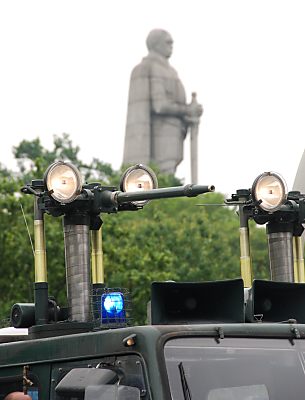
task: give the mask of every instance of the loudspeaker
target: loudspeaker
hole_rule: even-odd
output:
[[[185,283],[175,282],[153,282],[151,288],[151,322],[153,325],[188,324],[213,323],[223,322],[230,323],[244,322],[244,288],[242,279],[207,282],[189,282]]]
[[[295,320],[299,323],[305,323],[305,283],[278,282],[274,281],[254,280],[252,287],[249,292],[249,297],[246,308],[246,319],[251,322],[261,321],[262,322],[285,322],[289,320]]]

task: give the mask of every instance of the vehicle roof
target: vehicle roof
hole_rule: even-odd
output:
[[[57,361],[77,359],[128,353],[132,352],[146,354],[150,352],[156,352],[156,348],[168,340],[177,337],[190,337],[194,336],[211,337],[222,339],[227,337],[260,338],[285,338],[290,340],[299,339],[305,339],[305,324],[271,323],[241,323],[236,324],[211,324],[189,325],[157,325],[137,326],[125,328],[102,330],[76,334],[38,339],[28,339],[12,342],[0,343],[0,367],[18,364]],[[136,335],[136,344],[131,347],[126,347],[123,340],[131,335]]]

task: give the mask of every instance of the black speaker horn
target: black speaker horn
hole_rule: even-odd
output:
[[[184,283],[176,282],[153,282],[151,288],[151,324],[157,325],[216,323],[220,322],[229,323],[240,323],[244,322],[244,288],[242,279],[235,279],[233,280],[207,282],[188,282]]]
[[[259,280],[254,280],[252,287],[249,292],[249,297],[246,308],[246,320],[252,322],[292,322],[305,323],[305,283],[299,283],[283,282]]]

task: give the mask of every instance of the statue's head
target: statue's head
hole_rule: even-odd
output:
[[[171,56],[173,48],[173,40],[171,36],[167,31],[159,29],[153,29],[148,35],[146,40],[146,44],[149,52],[153,51],[157,53],[166,58],[168,58]]]

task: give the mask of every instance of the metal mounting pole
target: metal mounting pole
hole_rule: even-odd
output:
[[[48,289],[47,276],[46,253],[45,237],[44,226],[44,213],[39,209],[38,204],[38,197],[35,197],[34,204],[34,247],[35,269],[35,282],[34,286],[35,308],[35,321],[36,325],[42,325],[48,323]]]
[[[239,214],[240,226],[239,230],[240,236],[240,256],[241,276],[244,282],[244,287],[252,287],[252,266],[250,250],[249,231],[248,217],[247,217],[244,212],[242,204],[239,208]]]
[[[303,243],[302,236],[294,236],[295,250],[295,256],[297,272],[297,276],[298,280],[295,282],[304,283],[305,281],[304,262],[304,258]]]
[[[69,308],[69,318],[71,321],[84,322],[89,322],[91,319],[90,294],[90,250],[89,231],[90,219],[88,215],[82,215],[66,215],[64,218],[64,234],[65,248],[66,270],[67,293]]]
[[[91,233],[91,252],[92,274],[92,283],[95,284],[99,284],[104,283],[104,274],[103,261],[102,238],[102,227],[98,230],[92,230]]]
[[[273,222],[269,222],[267,225],[267,232],[269,253],[270,265],[271,279],[275,281],[288,282],[294,282],[294,271],[293,248],[293,224],[289,223]]]

